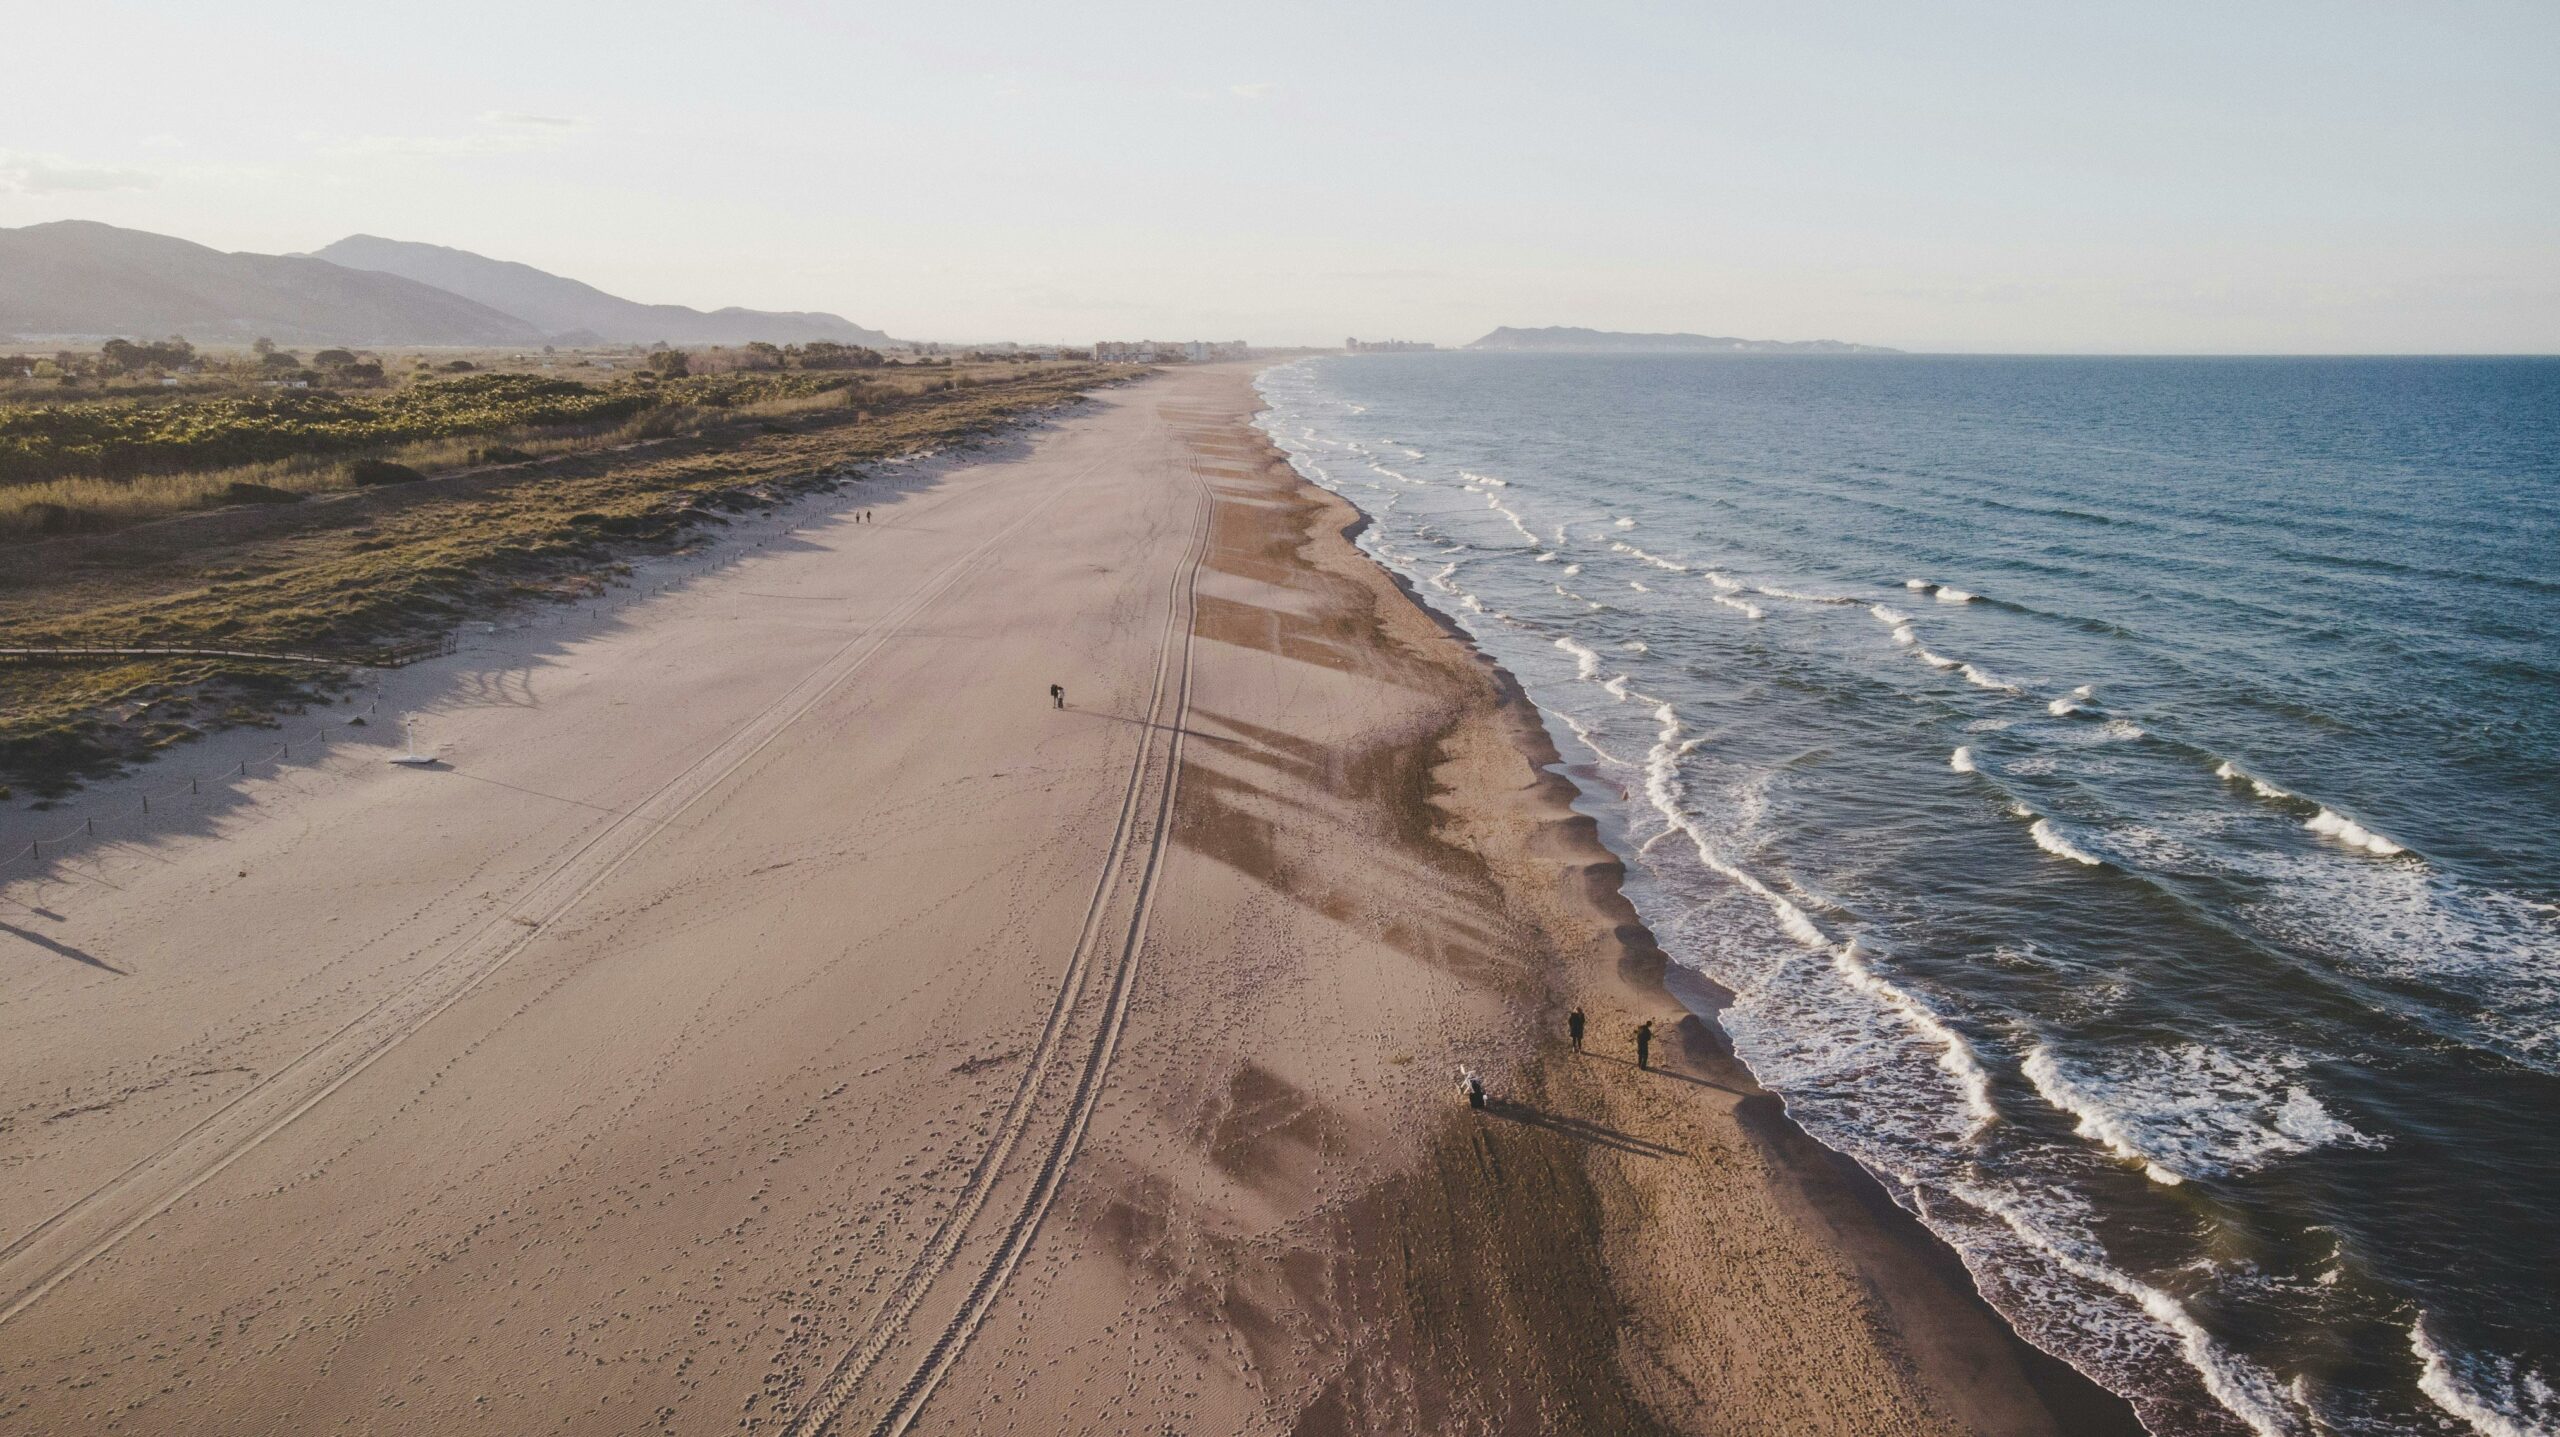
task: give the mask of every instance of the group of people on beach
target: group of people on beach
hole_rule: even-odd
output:
[[[1459,1090],[1472,1109],[1483,1110],[1488,1102],[1488,1091],[1482,1077],[1471,1067],[1462,1065],[1457,1069]],[[1650,1051],[1654,1036],[1654,1023],[1646,1018],[1635,1026],[1631,1034],[1635,1052],[1635,1065],[1641,1070],[1650,1070]],[[1576,1006],[1567,1015],[1565,1027],[1574,1052],[1583,1052],[1588,1018],[1581,1007]]]

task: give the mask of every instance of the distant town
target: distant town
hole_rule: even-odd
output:
[[[1437,350],[1437,345],[1431,342],[1402,340],[1365,341],[1357,338],[1346,338],[1344,348],[1350,352],[1419,352]]]

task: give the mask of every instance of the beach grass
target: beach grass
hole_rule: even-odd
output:
[[[677,550],[733,512],[834,482],[853,466],[961,442],[1058,405],[1129,371],[1100,365],[1015,366],[964,385],[941,373],[923,383],[785,395],[720,412],[716,425],[676,409],[651,410],[597,433],[505,436],[504,443],[529,458],[496,464],[470,462],[500,440],[483,434],[385,450],[380,456],[435,475],[424,482],[351,490],[341,474],[345,456],[127,481],[121,487],[167,486],[166,500],[202,500],[209,485],[252,483],[310,496],[305,502],[238,506],[93,534],[0,542],[0,646],[187,647],[361,656],[449,631],[465,618],[595,593],[627,570],[631,556]],[[166,745],[311,700],[346,680],[342,671],[213,656],[12,663],[0,699],[0,781],[45,796]]]

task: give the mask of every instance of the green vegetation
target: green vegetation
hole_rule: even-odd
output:
[[[387,393],[281,392],[260,396],[154,404],[112,400],[0,411],[0,484],[74,476],[114,477],[173,472],[515,428],[622,418],[654,405],[657,396],[636,386],[592,387],[578,382],[512,374],[486,374],[417,383]]]
[[[848,374],[724,374],[658,383],[660,405],[601,435],[496,445],[465,435],[434,441],[446,462],[413,466],[457,471],[420,482],[351,489],[344,459],[290,461],[326,465],[326,474],[277,467],[270,482],[194,474],[134,482],[82,478],[48,486],[222,482],[210,499],[243,506],[146,529],[0,544],[0,646],[194,647],[361,656],[447,632],[464,617],[595,592],[638,554],[682,549],[731,510],[767,506],[795,492],[833,485],[846,467],[966,440],[1073,398],[1129,371],[1096,365],[1005,366],[993,372],[888,370],[905,383],[853,386]],[[0,779],[41,795],[209,729],[254,722],[330,687],[330,672],[229,659],[188,657],[14,664],[0,671]],[[649,424],[672,426],[645,445],[626,437]],[[331,502],[292,502],[331,490]]]
[[[114,527],[229,502],[232,485],[246,483],[311,493],[360,483],[361,460],[378,460],[425,472],[485,463],[517,462],[598,442],[615,444],[714,427],[730,418],[796,412],[829,405],[862,407],[936,384],[976,383],[975,376],[929,380],[898,367],[837,368],[839,357],[828,353],[820,370],[738,370],[665,379],[636,375],[602,384],[507,371],[420,380],[379,390],[267,390],[216,398],[129,397],[73,403],[0,406],[0,536],[78,532]]]

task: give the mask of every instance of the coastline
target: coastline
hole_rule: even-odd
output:
[[[1662,986],[1666,971],[1517,686],[1349,541],[1359,517],[1249,427],[1258,401],[1241,366],[1172,373],[1101,397],[1016,446],[833,500],[813,494],[676,585],[572,631],[512,633],[402,673],[384,711],[422,710],[433,771],[378,763],[389,732],[259,781],[256,823],[223,814],[120,837],[9,897],[26,967],[0,1083],[0,1321],[17,1355],[0,1395],[13,1418],[106,1430],[361,1422],[379,1430],[692,1429],[809,1432],[885,1412],[960,1431],[2108,1432],[2031,1357],[1828,1155],[1801,1138]],[[1613,1056],[1638,1014],[1674,1033],[1651,1080]],[[1592,1053],[1568,1057],[1555,1016],[1569,996],[1594,1012]],[[1491,1080],[1485,1113],[1455,1099],[1454,1064]]]
[[[1357,548],[1369,517],[1291,467],[1298,484],[1345,517],[1315,542],[1337,541],[1460,654],[1481,681],[1441,736],[1439,819],[1485,857],[1507,900],[1526,910],[1554,947],[1536,1022],[1536,1085],[1616,1131],[1695,1134],[1715,1159],[1684,1172],[1604,1144],[1586,1150],[1607,1234],[1609,1282],[1632,1321],[1618,1357],[1640,1395],[1677,1430],[1747,1430],[1770,1419],[1767,1383],[1798,1383],[1803,1402],[1770,1430],[1874,1430],[2065,1433],[2136,1437],[2146,1432],[2126,1400],[2023,1338],[1980,1296],[1956,1251],[1894,1202],[1874,1175],[1804,1132],[1737,1058],[1713,1016],[1730,997],[1709,979],[1674,965],[1620,889],[1625,867],[1585,813],[1543,716],[1515,678],[1405,579]],[[1767,1273],[1699,1259],[1730,1239],[1725,1225],[1737,1207],[1749,1208],[1763,1259],[1783,1252],[1796,1280],[1828,1283],[1833,1310],[1800,1315],[1823,1328],[1848,1317],[1863,1344],[1834,1329],[1823,1338],[1843,1345],[1798,1368],[1794,1341],[1760,1331],[1753,1361],[1716,1351],[1748,1317],[1731,1302],[1783,1298]],[[1637,1020],[1676,1037],[1677,1059],[1656,1059],[1669,1084],[1630,1086],[1602,1068]],[[1578,1005],[1590,1012],[1590,1054],[1559,1053],[1563,1011]],[[1864,1357],[1877,1364],[1858,1382],[1836,1385],[1821,1364],[1856,1367]]]

